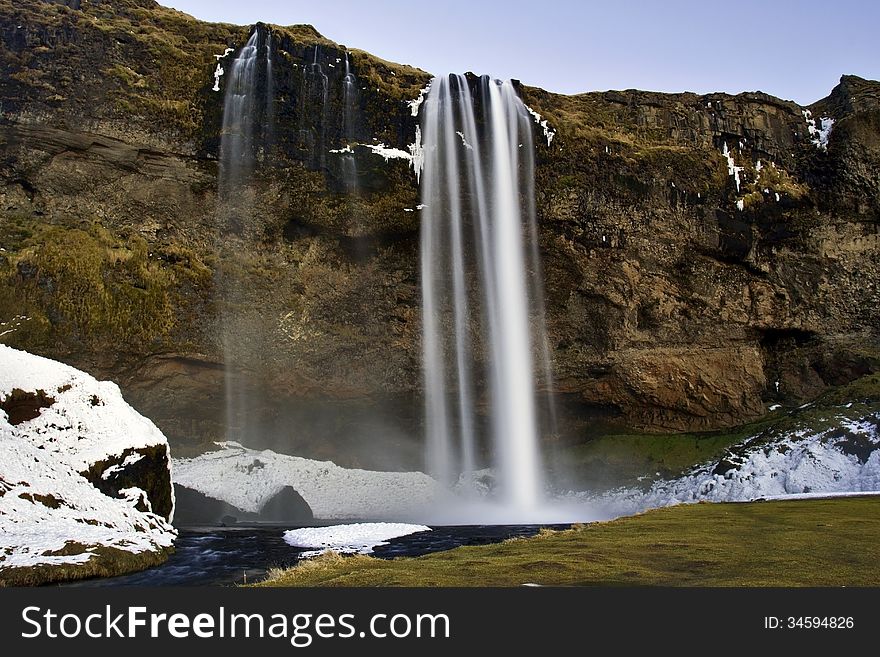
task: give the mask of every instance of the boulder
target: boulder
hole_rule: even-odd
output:
[[[160,430],[125,403],[116,384],[98,381],[89,375],[64,364],[0,345],[0,498],[0,585],[34,584],[99,575],[114,575],[161,563],[170,551],[177,533],[170,524],[174,511],[168,443]]]
[[[262,522],[292,525],[306,525],[315,521],[311,508],[298,492],[290,486],[285,486],[268,500],[257,513],[245,511],[219,499],[211,497],[191,488],[175,483],[176,510],[175,521],[176,526],[221,525]]]

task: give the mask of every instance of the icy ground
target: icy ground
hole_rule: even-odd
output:
[[[840,418],[837,427],[821,431],[799,430],[771,439],[753,437],[732,448],[720,461],[710,462],[677,479],[656,482],[647,490],[621,488],[598,494],[587,492],[571,493],[565,497],[593,505],[612,516],[627,515],[653,508],[703,501],[718,502],[737,502],[771,498],[782,499],[833,494],[870,493],[880,491],[880,413],[874,413],[857,420]]]
[[[313,556],[329,550],[349,554],[353,553],[368,554],[377,546],[384,545],[391,539],[420,532],[431,531],[430,526],[396,523],[356,523],[351,524],[290,530],[284,533],[284,541],[293,547],[315,548],[312,552],[303,553],[303,556]]]
[[[382,472],[342,468],[329,461],[318,461],[280,454],[269,450],[252,450],[232,441],[219,444],[222,449],[190,459],[175,459],[174,464],[175,482],[249,512],[258,512],[265,503],[286,486],[292,486],[310,506],[316,518],[327,519],[397,519],[413,517],[444,493],[442,486],[422,472]]]
[[[104,495],[80,474],[92,464],[122,454],[127,448],[140,448],[167,444],[165,437],[153,424],[125,403],[117,386],[109,382],[99,382],[85,373],[63,364],[0,345],[0,400],[6,400],[15,388],[28,392],[42,391],[55,401],[35,418],[13,425],[7,413],[0,410],[0,569],[25,566],[82,563],[90,559],[96,547],[110,547],[136,553],[170,547],[177,533],[164,518],[151,512],[141,512],[134,507],[140,501],[149,504],[143,491],[134,488],[124,489],[122,499]],[[90,548],[79,554],[64,554],[77,551],[63,548],[71,541]]]
[[[775,436],[762,435],[750,437],[729,450],[721,460],[709,462],[676,479],[658,481],[646,488],[620,488],[609,491],[572,491],[551,495],[541,507],[524,511],[497,507],[490,501],[491,485],[470,487],[468,492],[455,495],[421,472],[381,472],[345,469],[331,463],[248,449],[234,442],[223,443],[220,450],[191,459],[175,460],[175,477],[179,483],[248,511],[256,511],[287,484],[297,490],[311,506],[317,519],[402,520],[440,524],[543,524],[607,519],[659,507],[700,501],[733,502],[759,499],[880,492],[880,412],[856,419],[838,417],[834,428],[818,431],[804,429]],[[491,473],[483,471],[484,479],[491,480]]]

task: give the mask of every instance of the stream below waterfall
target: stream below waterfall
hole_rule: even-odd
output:
[[[164,564],[140,572],[109,578],[98,578],[68,583],[62,586],[86,587],[107,586],[227,586],[261,581],[270,568],[294,566],[309,549],[292,547],[283,541],[281,534],[291,526],[262,526],[240,527],[181,528],[176,544],[176,550]],[[535,535],[544,525],[470,525],[433,527],[432,531],[413,534],[389,540],[387,544],[375,548],[373,555],[380,558],[411,557],[471,545],[481,545],[500,542],[510,538]],[[555,529],[565,528],[569,525],[550,525]]]

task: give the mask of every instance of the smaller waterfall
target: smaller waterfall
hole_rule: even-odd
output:
[[[266,38],[265,91],[264,124],[264,148],[267,153],[274,143],[275,135],[274,87],[273,67],[272,56],[272,33],[268,32]]]
[[[314,51],[312,64],[307,66],[303,76],[302,89],[300,105],[300,134],[302,145],[309,151],[311,167],[322,168],[326,165],[327,139],[328,89],[328,78],[318,60],[320,46],[316,45]]]
[[[271,34],[256,28],[230,65],[228,74],[224,76],[225,88],[219,162],[217,224],[216,236],[218,253],[224,262],[234,261],[237,242],[230,237],[245,238],[253,231],[258,231],[259,217],[255,216],[253,205],[254,194],[252,183],[258,154],[262,164],[272,139],[274,99]],[[242,336],[256,336],[249,341],[257,345],[263,332],[250,309],[248,283],[219,267],[215,282],[220,309],[220,334],[225,366],[225,424],[227,439],[246,440],[254,433],[252,386],[246,382],[242,372],[258,372],[261,348],[243,344]]]
[[[227,78],[224,104],[220,154],[220,194],[224,202],[229,202],[234,198],[236,190],[250,175],[253,168],[254,146],[254,121],[258,32],[255,30],[232,64]]]
[[[348,142],[352,142],[356,137],[356,122],[358,106],[358,102],[357,79],[350,69],[350,61],[348,51],[345,54],[345,73],[343,79],[343,102],[342,131],[344,139]]]
[[[359,109],[357,85],[357,78],[351,73],[349,55],[346,51],[345,56],[345,73],[342,81],[343,89],[342,135],[346,146],[350,149],[356,140],[357,129],[356,124]],[[357,170],[357,163],[353,152],[343,152],[341,158],[341,165],[345,186],[349,194],[356,195],[358,191]]]

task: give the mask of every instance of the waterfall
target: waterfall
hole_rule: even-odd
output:
[[[266,41],[265,90],[264,139],[264,147],[267,151],[274,143],[275,118],[274,107],[274,84],[272,54],[272,33],[267,33]]]
[[[481,461],[482,443],[478,409],[486,407],[491,443],[489,464],[495,470],[498,501],[508,508],[524,512],[536,509],[542,502],[544,487],[538,435],[553,420],[548,405],[538,403],[536,379],[549,391],[550,381],[534,208],[534,150],[530,116],[511,83],[481,78],[473,95],[465,76],[453,75],[434,79],[424,105],[421,126],[423,141],[421,267],[427,471],[447,484],[470,481]]]
[[[234,199],[238,188],[248,180],[253,168],[254,148],[253,150],[258,31],[255,30],[232,64],[227,79],[224,103],[220,153],[220,192],[222,201],[226,203]]]
[[[259,219],[254,212],[252,183],[257,153],[261,151],[265,154],[272,136],[274,94],[272,81],[271,36],[266,31],[265,52],[260,45],[261,31],[255,30],[233,60],[226,75],[219,163],[217,225],[217,247],[221,260],[226,263],[235,261],[234,251],[238,244],[232,236],[246,236],[258,230]],[[227,439],[241,440],[253,433],[252,386],[243,380],[242,371],[258,371],[260,348],[243,344],[242,336],[259,336],[260,332],[252,313],[248,312],[249,298],[248,283],[219,267],[215,282],[220,308],[220,336],[224,359],[225,419]],[[261,53],[265,53],[265,70],[260,63]]]
[[[342,136],[346,146],[350,149],[352,145],[356,140],[356,125],[358,106],[357,80],[350,70],[349,54],[345,52],[345,73],[342,81],[343,89]],[[353,152],[346,152],[342,154],[342,173],[347,191],[353,195],[357,195],[357,166],[355,157]]]
[[[356,138],[356,121],[358,105],[357,84],[357,79],[350,70],[350,64],[349,55],[346,51],[345,56],[345,73],[343,79],[343,102],[342,133],[345,140],[350,143]]]
[[[326,164],[326,143],[328,100],[328,78],[318,60],[320,46],[316,45],[314,51],[312,64],[306,66],[302,82],[302,89],[300,97],[300,139],[302,144],[309,152],[310,165],[314,168],[323,168]]]

